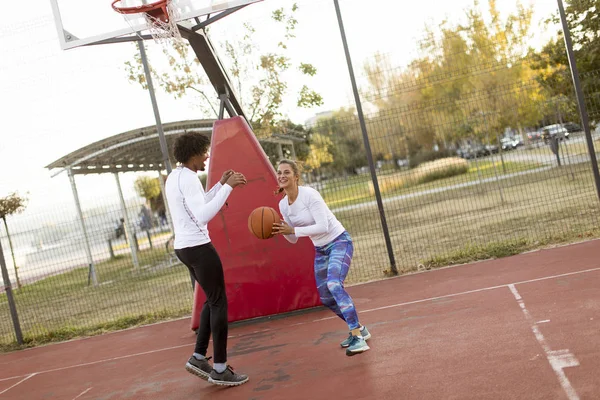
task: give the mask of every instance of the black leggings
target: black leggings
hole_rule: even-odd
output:
[[[175,250],[177,256],[188,268],[192,275],[202,288],[207,298],[201,312],[195,352],[204,355],[206,355],[212,329],[214,359],[214,363],[225,363],[227,359],[228,313],[228,308],[222,264],[218,254],[211,242],[203,245]]]

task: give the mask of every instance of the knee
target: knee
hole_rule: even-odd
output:
[[[214,294],[207,298],[206,302],[211,306],[216,307],[223,308],[227,309],[228,303],[226,294],[224,292],[219,294]]]
[[[339,280],[332,280],[327,282],[327,288],[330,293],[334,294],[343,291],[343,286]]]
[[[335,304],[335,301],[332,295],[326,287],[324,290],[319,290],[320,299],[322,303],[322,304],[327,306]]]

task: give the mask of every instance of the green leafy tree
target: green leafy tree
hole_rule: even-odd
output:
[[[153,178],[146,176],[140,176],[136,178],[134,184],[134,188],[137,194],[141,197],[145,199],[150,206],[150,209],[154,211],[161,211],[164,207],[164,202],[161,194],[161,190],[160,183],[158,178]]]
[[[600,33],[600,19],[598,15],[600,8],[600,0],[566,0],[565,12],[573,43],[575,57],[581,77],[582,87],[587,98],[595,104],[600,97]],[[550,99],[547,105],[546,113],[552,115],[556,113],[568,120],[574,121],[579,120],[578,110],[576,104],[562,28],[554,39],[548,42],[541,52],[532,54],[535,68],[540,71],[539,80],[547,92]],[[553,25],[560,25],[560,18],[557,12],[547,22]],[[598,117],[600,110],[592,107],[590,112]]]
[[[254,40],[255,28],[249,23],[244,24],[245,33],[233,41],[227,41],[223,44],[224,56],[224,63],[229,66],[228,73],[255,133],[259,137],[265,137],[279,132],[286,124],[282,117],[281,108],[290,91],[287,82],[286,75],[295,72],[306,78],[313,76],[317,73],[316,68],[310,64],[302,62],[295,64],[289,56],[289,44],[295,37],[295,32],[298,22],[295,15],[299,7],[295,4],[288,8],[284,7],[276,9],[271,16],[277,27],[270,36],[276,44],[273,51],[263,52]],[[212,87],[201,70],[200,63],[187,45],[173,47],[164,51],[168,59],[169,71],[160,73],[154,69],[150,72],[160,88],[179,99],[193,92],[199,96],[198,103],[206,116],[217,117],[218,103]],[[296,95],[296,103],[298,107],[308,108],[321,105],[323,101],[322,96],[304,84]],[[133,60],[125,63],[127,73],[130,81],[137,83],[147,88],[146,81],[140,56],[136,55]]]
[[[494,142],[497,135],[503,132],[506,127],[518,128],[522,126],[536,124],[540,117],[539,108],[546,99],[543,89],[536,79],[538,73],[527,59],[528,46],[531,36],[532,8],[517,3],[516,11],[503,19],[498,11],[495,0],[487,0],[487,15],[482,11],[477,0],[466,11],[465,23],[454,24],[444,20],[438,27],[426,26],[424,39],[419,43],[421,55],[412,61],[407,68],[399,71],[386,64],[388,60],[380,58],[364,67],[370,82],[368,92],[381,115],[392,113],[397,116],[395,120],[396,134],[406,136],[404,144],[412,156],[415,152],[430,151],[436,143],[442,148],[454,143],[469,139],[485,142]]]
[[[367,165],[366,155],[364,150],[359,122],[355,114],[353,109],[340,109],[335,112],[330,117],[319,119],[314,130],[319,136],[314,135],[310,138],[311,148],[320,148],[321,138],[317,142],[316,138],[325,137],[330,140],[331,145],[327,147],[327,151],[331,156],[332,160],[328,163],[323,163],[316,168],[325,167],[330,170],[337,173],[343,172],[350,173],[354,173],[354,169]]]
[[[20,290],[21,284],[18,274],[18,268],[11,237],[9,231],[7,220],[7,217],[24,211],[27,203],[27,198],[19,196],[16,192],[15,192],[5,197],[0,199],[0,217],[3,221],[7,236],[11,253],[17,286]]]

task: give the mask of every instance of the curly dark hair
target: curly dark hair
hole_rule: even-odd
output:
[[[176,160],[181,163],[187,163],[191,157],[202,154],[208,151],[210,144],[210,138],[201,133],[193,131],[188,131],[177,138],[174,144],[174,156]]]

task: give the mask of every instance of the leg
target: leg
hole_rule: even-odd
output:
[[[204,356],[206,356],[207,351],[211,332],[210,315],[211,317],[210,306],[206,300],[201,311],[199,325],[197,333],[197,339],[196,343],[195,352]]]
[[[317,288],[322,304],[330,309],[343,320],[345,321],[341,311],[327,286],[327,274],[328,260],[329,258],[326,253],[319,250],[316,251],[314,269],[315,267],[315,277]]]
[[[205,302],[201,311],[199,326],[197,332],[196,344],[194,352],[206,356],[206,355],[211,333],[210,324],[210,307],[208,307],[207,302]],[[195,282],[199,282],[192,264],[194,262],[188,259],[193,257],[193,253],[188,249],[181,250],[174,250],[177,257],[188,269]]]
[[[358,329],[360,326],[357,313],[352,299],[345,289],[343,283],[348,273],[353,253],[353,243],[348,240],[340,240],[332,244],[327,270],[327,287],[335,300],[350,330]]]
[[[227,302],[222,264],[214,247],[210,243],[205,245],[176,251],[179,258],[193,270],[195,278],[202,288],[207,298],[201,314],[201,325],[198,333],[196,352],[201,354],[205,353],[208,343],[208,339],[211,331],[213,336],[214,359],[215,363],[226,363],[227,359],[226,353],[228,329]]]

